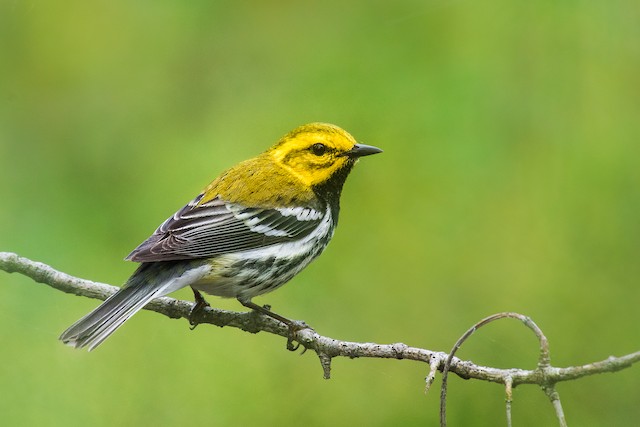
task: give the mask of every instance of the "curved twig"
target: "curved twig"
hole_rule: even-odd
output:
[[[555,389],[556,379],[549,375],[553,370],[550,364],[550,354],[548,340],[541,330],[531,318],[518,313],[507,312],[492,315],[483,319],[474,325],[463,334],[454,345],[445,362],[443,369],[440,406],[440,426],[446,427],[446,408],[447,382],[449,366],[456,352],[467,339],[480,328],[496,320],[507,318],[513,318],[522,321],[524,325],[533,331],[539,341],[540,351],[537,368],[534,370],[540,374],[540,382],[538,383],[549,398],[553,405],[561,427],[565,427],[566,423],[559,395]],[[517,385],[509,374],[503,378],[506,394],[506,407],[507,425],[511,427],[511,417],[512,389]]]

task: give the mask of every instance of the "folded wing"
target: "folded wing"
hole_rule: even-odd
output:
[[[326,213],[310,207],[266,208],[247,207],[216,198],[200,205],[201,194],[167,220],[145,241],[138,246],[126,259],[138,262],[148,262],[203,258],[228,253],[254,249],[280,243],[302,239],[318,227]]]

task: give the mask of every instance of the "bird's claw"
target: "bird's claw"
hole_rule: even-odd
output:
[[[192,288],[194,295],[195,303],[190,312],[188,318],[190,325],[190,330],[194,330],[197,326],[199,324],[198,320],[207,307],[211,307],[208,303],[200,293],[200,292]]]
[[[298,331],[310,328],[305,322],[290,321],[288,325],[287,342],[286,348],[290,351],[296,351],[300,347],[301,343],[297,341],[295,336]],[[294,346],[294,341],[296,343]]]

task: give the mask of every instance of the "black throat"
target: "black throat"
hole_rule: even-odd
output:
[[[317,197],[330,206],[334,223],[337,223],[340,207],[340,198],[343,186],[349,174],[355,163],[354,161],[350,161],[345,164],[345,166],[339,169],[326,181],[313,187],[313,190]]]

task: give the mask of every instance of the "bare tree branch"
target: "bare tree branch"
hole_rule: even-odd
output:
[[[604,360],[584,365],[560,368],[551,366],[547,340],[532,320],[525,316],[515,313],[501,313],[482,320],[463,335],[450,353],[408,346],[402,343],[388,344],[365,343],[344,341],[320,335],[310,328],[295,331],[295,340],[307,350],[314,350],[319,357],[325,378],[330,378],[331,360],[336,357],[358,358],[362,357],[415,360],[429,364],[430,370],[426,378],[426,391],[431,386],[437,371],[452,372],[464,379],[474,379],[504,384],[507,397],[507,417],[510,418],[512,388],[522,384],[536,384],[544,390],[554,406],[561,426],[567,425],[554,384],[591,375],[617,371],[627,368],[640,361],[640,351],[619,357],[611,356]],[[538,365],[535,370],[511,369],[501,369],[479,365],[454,357],[455,351],[476,329],[494,320],[506,317],[518,318],[537,335],[541,347]],[[42,263],[33,261],[10,252],[0,252],[0,269],[10,273],[19,273],[64,292],[86,297],[104,300],[116,291],[116,287],[71,276]],[[289,328],[281,322],[254,312],[236,312],[206,307],[196,322],[238,328],[251,333],[266,332],[287,337]],[[144,309],[157,312],[171,318],[188,318],[194,303],[165,297],[152,300]]]

